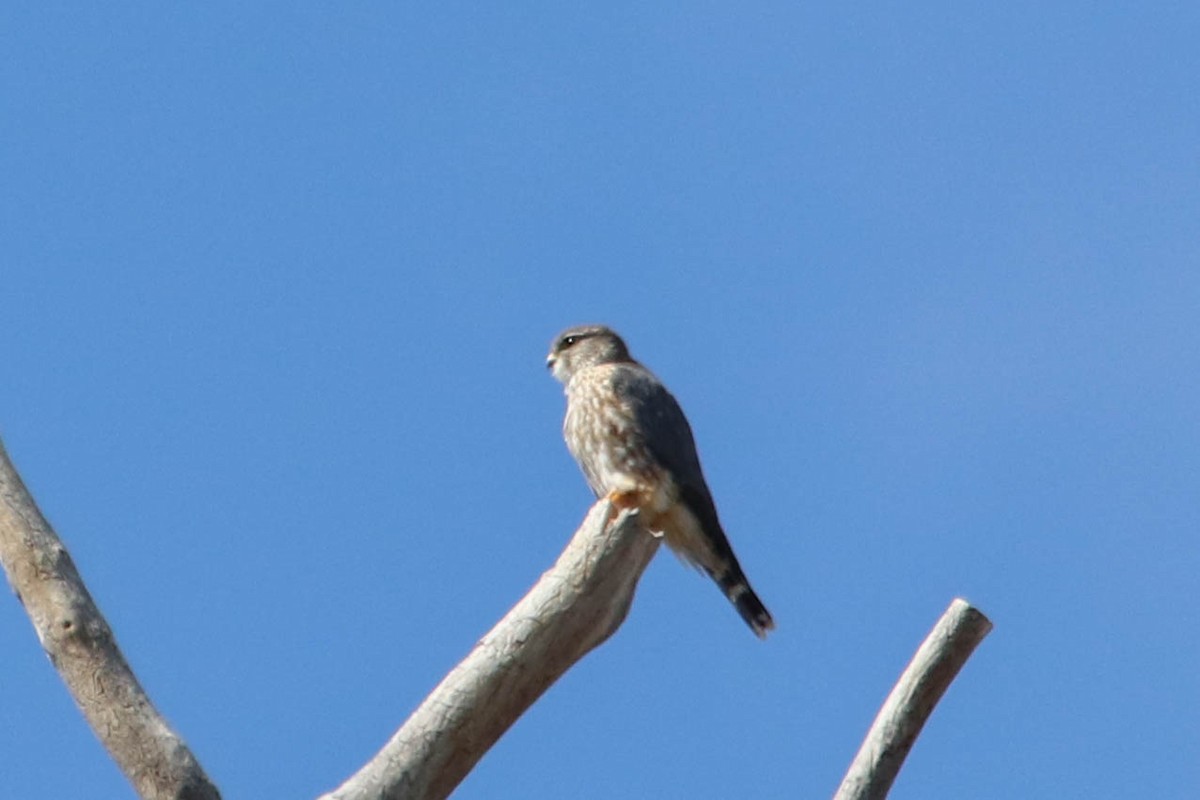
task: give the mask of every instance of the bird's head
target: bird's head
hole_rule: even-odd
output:
[[[631,361],[627,346],[617,333],[604,325],[583,325],[567,329],[554,339],[547,360],[547,366],[558,380],[566,385],[579,370],[596,365]]]

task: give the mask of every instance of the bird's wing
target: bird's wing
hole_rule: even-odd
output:
[[[631,411],[647,447],[660,464],[670,472],[679,492],[679,498],[695,517],[702,529],[710,552],[707,557],[694,553],[679,553],[683,558],[712,577],[756,635],[763,637],[775,624],[770,614],[751,587],[720,524],[715,505],[704,478],[690,426],[679,404],[653,374],[635,363],[619,371],[615,382],[616,392]]]
[[[716,522],[716,511],[702,471],[691,428],[678,402],[654,375],[639,365],[630,365],[618,374],[616,384],[617,393],[628,406],[636,421],[638,431],[644,438],[646,446],[663,467],[669,471],[680,491],[681,498],[693,509],[706,529]]]
[[[720,523],[712,497],[703,474],[690,425],[677,401],[653,374],[638,365],[623,370],[617,381],[617,392],[633,413],[638,429],[651,453],[670,473],[679,493],[679,498],[696,518],[704,532],[713,555],[722,561],[736,562],[731,547]],[[692,555],[687,557],[694,561],[709,561]]]

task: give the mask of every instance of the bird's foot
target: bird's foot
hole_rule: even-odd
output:
[[[604,498],[610,502],[610,509],[606,524],[616,519],[622,511],[640,508],[642,504],[642,493],[637,490],[612,490]]]
[[[614,490],[608,493],[606,497],[612,504],[620,510],[625,510],[635,508],[640,505],[641,496],[641,492],[635,489],[627,490]]]

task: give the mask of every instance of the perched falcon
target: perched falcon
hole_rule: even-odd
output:
[[[652,372],[630,357],[626,344],[615,332],[605,326],[591,325],[569,328],[554,340],[546,364],[565,386],[567,409],[563,429],[566,442],[596,496],[609,498],[617,508],[638,508],[651,531],[664,536],[668,545],[684,559],[709,574],[758,637],[775,627],[772,617],[749,584],[723,530],[701,469],[691,429],[677,401]]]

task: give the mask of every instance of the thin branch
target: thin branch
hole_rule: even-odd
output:
[[[219,795],[182,739],[170,727],[153,706],[119,650],[111,630],[87,590],[67,550],[38,509],[0,442],[0,559],[10,583],[32,621],[42,645],[89,724],[139,794],[144,800],[219,800]]]
[[[955,599],[922,644],[883,705],[833,800],[883,800],[887,795],[908,753],[933,709],[973,651],[992,628],[992,623],[978,610],[962,599]]]
[[[556,563],[482,640],[462,662],[449,673],[375,757],[343,785],[320,800],[432,800],[447,797],[502,734],[548,688],[576,662],[614,633],[627,615],[638,580],[658,548],[659,540],[649,535],[639,523],[636,512],[623,511],[611,525],[605,524],[613,509],[606,500],[595,505]]]

